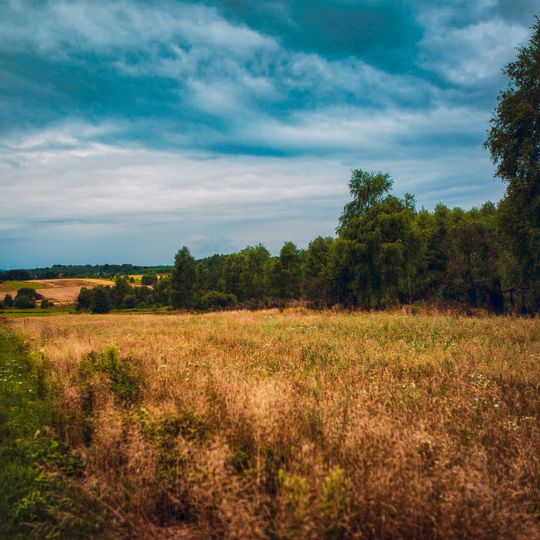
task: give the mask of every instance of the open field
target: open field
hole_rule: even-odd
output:
[[[34,280],[24,281],[8,281],[0,284],[0,301],[9,293],[13,298],[19,289],[26,287],[33,288],[45,298],[59,305],[67,305],[74,304],[80,291],[81,287],[93,288],[99,285],[114,285],[114,281],[104,279],[82,278],[65,278],[61,279]]]
[[[290,311],[234,312],[200,315],[74,315],[10,320],[8,325],[27,340],[36,369],[47,377],[55,434],[80,457],[83,471],[78,482],[85,495],[105,505],[114,536],[136,538],[540,538],[540,319],[528,319],[321,313]]]

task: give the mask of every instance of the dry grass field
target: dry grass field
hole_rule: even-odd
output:
[[[80,481],[84,491],[107,506],[118,536],[137,538],[540,538],[540,319],[486,318],[391,314],[342,314],[290,311],[232,312],[197,315],[78,315],[12,320],[9,325],[28,340],[34,360],[50,371],[56,409],[55,430],[82,458],[83,470]]]
[[[66,278],[62,279],[31,280],[24,282],[19,282],[13,281],[0,284],[0,301],[9,293],[13,298],[17,293],[17,286],[22,283],[26,287],[34,288],[42,296],[58,305],[71,305],[75,303],[81,287],[93,288],[99,285],[114,285],[114,281],[105,279],[85,278]]]

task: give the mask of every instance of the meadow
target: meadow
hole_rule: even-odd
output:
[[[9,280],[4,282],[0,282],[0,302],[8,294],[15,298],[17,291],[23,288],[28,288],[33,289],[47,299],[53,302],[57,305],[68,306],[75,304],[78,295],[82,287],[92,288],[100,285],[109,286],[114,285],[114,281],[105,279],[87,278],[59,278],[57,279],[48,279],[21,281]]]
[[[48,408],[46,430],[78,465],[74,480],[79,506],[92,503],[88,515],[113,538],[540,538],[540,320],[505,317],[462,317],[438,314],[370,313],[340,313],[293,310],[243,311],[202,314],[139,314],[69,315],[41,318],[17,318],[6,323],[18,337]],[[69,512],[65,509],[53,518],[53,534]],[[60,478],[63,471],[52,462],[48,466]]]

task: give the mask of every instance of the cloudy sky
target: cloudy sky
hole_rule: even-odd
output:
[[[332,235],[347,195],[347,181],[352,167],[390,172],[397,193],[414,192],[419,207],[431,208],[439,201],[468,208],[500,197],[504,187],[494,178],[489,156],[481,147],[498,91],[505,85],[500,69],[514,57],[515,47],[527,41],[537,2],[530,0],[212,0],[198,2],[107,0],[1,0],[0,13],[0,268],[43,266],[58,263],[131,262],[141,264],[170,263],[176,250],[186,243],[197,256],[234,250],[259,241],[275,252],[286,239],[303,246],[317,234]]]

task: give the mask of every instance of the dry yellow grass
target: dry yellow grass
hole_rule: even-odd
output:
[[[59,305],[70,305],[75,304],[81,287],[93,288],[99,285],[114,286],[114,281],[105,279],[87,278],[64,278],[62,279],[34,280],[29,280],[25,282],[29,286],[35,287],[36,291],[45,298]],[[13,297],[17,295],[17,290],[7,290],[5,291],[0,291],[0,300],[3,300],[8,293]]]
[[[13,320],[10,324],[28,339],[35,354],[50,363],[58,408],[57,431],[84,458],[84,489],[106,503],[120,530],[130,537],[327,538],[539,538],[540,486],[540,320],[385,314],[336,314],[292,311],[235,312],[201,315],[79,315]],[[89,360],[88,353],[102,350],[115,343],[123,362],[114,353]]]

